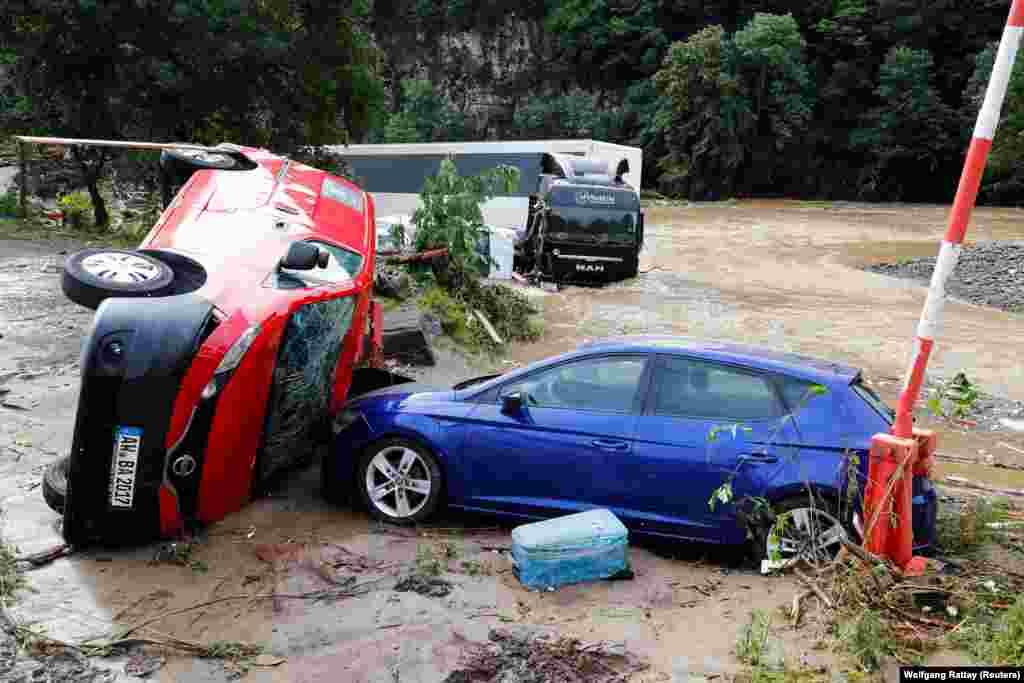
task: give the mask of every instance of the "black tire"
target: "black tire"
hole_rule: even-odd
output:
[[[67,487],[67,475],[69,464],[69,457],[65,457],[49,465],[44,472],[42,487],[43,496],[48,506],[59,514],[63,514]]]
[[[755,531],[752,550],[754,559],[759,563],[765,559],[769,559],[768,540],[772,533],[772,529],[782,515],[797,509],[810,507],[839,522],[849,541],[859,543],[859,537],[853,526],[851,519],[842,514],[834,499],[816,494],[812,500],[806,493],[801,495],[793,496],[780,501],[772,506],[772,512],[765,521],[759,533]],[[830,551],[837,552],[839,546],[837,545]]]
[[[441,504],[444,487],[442,472],[438,461],[434,454],[420,444],[410,440],[401,438],[389,438],[377,442],[369,446],[361,459],[357,469],[355,485],[358,492],[358,498],[375,519],[397,525],[409,526],[421,523],[429,518],[437,511]],[[376,456],[386,451],[404,449],[414,452],[421,459],[421,463],[429,474],[430,490],[421,506],[412,514],[402,517],[388,514],[371,501],[367,487],[367,471]],[[415,471],[418,466],[414,465],[414,469],[409,471],[421,477],[423,473]]]
[[[85,249],[71,255],[65,260],[62,278],[62,289],[70,300],[87,308],[96,309],[104,299],[115,297],[135,297],[158,296],[169,288],[174,278],[174,271],[165,263],[149,255],[133,250],[107,249]],[[138,273],[145,272],[143,280],[120,281],[101,276],[96,273],[98,259],[104,256],[125,259],[130,257],[132,266],[139,265]]]
[[[226,152],[185,149],[168,149],[161,152],[159,163],[164,172],[173,184],[181,185],[195,172],[199,170],[240,170],[243,166],[239,159]]]
[[[344,478],[338,476],[330,448],[326,448],[321,459],[321,495],[329,504],[337,506],[346,506],[351,503],[350,492],[350,482]]]

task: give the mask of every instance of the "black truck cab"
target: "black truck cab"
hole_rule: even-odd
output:
[[[514,269],[521,273],[556,282],[609,282],[637,276],[638,258],[643,244],[643,220],[638,191],[622,179],[630,168],[624,158],[613,166],[606,161],[562,154],[544,154],[536,193],[530,195],[527,225],[520,233],[514,248]]]

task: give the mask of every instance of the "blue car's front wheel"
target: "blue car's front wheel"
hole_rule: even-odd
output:
[[[440,505],[443,488],[442,472],[436,457],[426,448],[410,440],[398,438],[391,438],[372,444],[365,453],[360,463],[356,482],[361,498],[372,516],[380,520],[397,524],[409,525],[419,523],[430,517]]]

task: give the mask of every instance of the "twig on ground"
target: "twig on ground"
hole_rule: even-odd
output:
[[[269,593],[261,594],[239,594],[218,598],[162,613],[122,629],[118,633],[116,640],[120,640],[131,634],[152,624],[168,618],[225,602],[243,600],[257,601],[261,600],[294,599],[314,600],[328,598],[336,599],[359,596],[369,592],[369,587],[383,580],[383,578],[367,581],[343,590],[324,590],[298,594]]]
[[[796,576],[804,583],[805,583],[814,594],[827,608],[832,609],[834,605],[832,601],[821,588],[818,583],[808,576],[797,567],[793,566],[793,570]]]

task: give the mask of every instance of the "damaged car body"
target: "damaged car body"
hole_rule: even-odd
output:
[[[215,521],[238,509],[283,471],[306,459],[329,432],[331,418],[347,398],[355,368],[374,356],[380,312],[371,301],[376,238],[372,197],[346,180],[260,149],[222,145],[199,155],[168,149],[160,159],[166,177],[185,182],[136,250],[88,249],[66,259],[62,286],[69,299],[97,310],[81,354],[81,388],[70,455],[45,473],[43,489],[49,504],[64,516],[62,533],[68,545],[121,545],[172,537],[196,525]]]

